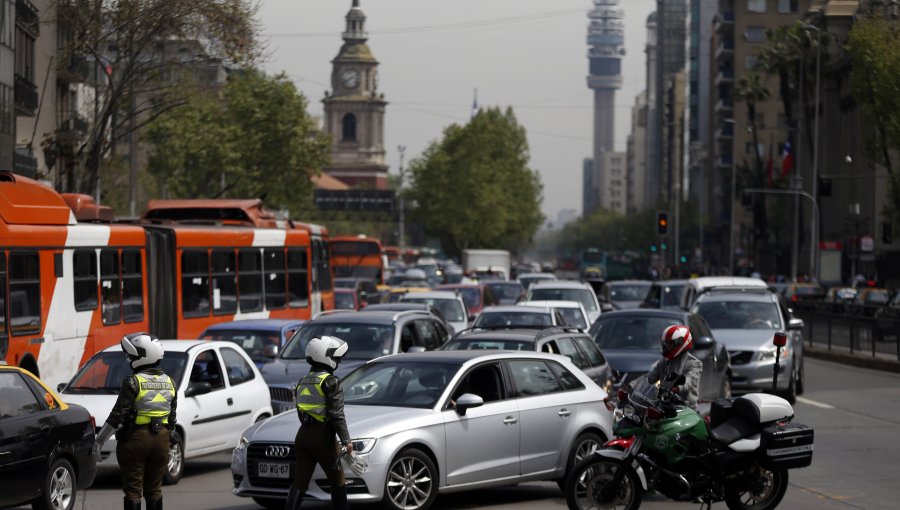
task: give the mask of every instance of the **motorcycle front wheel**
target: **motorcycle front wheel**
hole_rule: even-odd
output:
[[[630,466],[624,466],[619,461],[597,455],[593,455],[576,465],[570,472],[567,478],[565,492],[567,505],[570,510],[638,510],[641,503],[642,489],[637,474]],[[620,482],[613,487],[615,474],[621,469],[625,470]]]
[[[725,487],[725,501],[729,510],[771,510],[777,507],[784,496],[788,486],[788,470],[768,470],[758,466],[754,471],[748,473],[740,480]]]

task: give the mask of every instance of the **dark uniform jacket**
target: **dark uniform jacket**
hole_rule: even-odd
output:
[[[322,383],[321,387],[325,398],[325,411],[326,415],[325,424],[332,427],[340,440],[341,444],[345,444],[350,441],[350,437],[344,413],[344,401],[343,392],[340,379],[332,374],[329,374]],[[304,418],[303,413],[298,410],[302,422],[307,423],[307,418]],[[315,367],[314,370],[320,370]]]
[[[123,425],[133,425],[135,417],[135,410],[134,405],[140,389],[138,381],[133,375],[129,375],[123,382],[116,402],[106,422],[112,427],[117,429]],[[167,427],[170,431],[174,430],[176,421],[177,390],[171,404]],[[164,375],[162,369],[157,367],[149,368],[140,368],[137,372],[150,375]]]

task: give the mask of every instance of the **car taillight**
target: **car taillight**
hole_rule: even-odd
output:
[[[95,417],[91,415],[90,418],[91,425],[93,430],[96,431],[96,422]]]
[[[646,411],[647,417],[652,420],[658,420],[662,417],[662,413],[658,410],[656,408],[648,407]]]
[[[795,295],[792,296],[791,299],[792,302],[798,302],[799,300],[799,296],[795,294]]]

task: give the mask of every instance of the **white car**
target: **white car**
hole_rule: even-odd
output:
[[[166,352],[160,366],[173,380],[178,390],[176,415],[177,427],[183,442],[172,446],[168,470],[164,480],[167,484],[176,483],[182,477],[184,460],[199,456],[230,450],[238,445],[241,431],[273,414],[268,387],[252,360],[239,346],[227,341],[181,340],[166,340],[161,342]],[[125,378],[133,372],[119,344],[95,354],[61,390],[66,402],[83,406],[89,411],[99,429],[105,422],[116,401],[119,389]],[[99,466],[116,466],[116,440],[112,438],[104,445]]]
[[[400,299],[404,302],[424,303],[433,306],[440,313],[442,317],[453,330],[453,334],[469,328],[468,312],[463,300],[457,293],[450,291],[432,291],[426,292],[407,293]]]
[[[601,313],[600,304],[594,291],[590,284],[578,281],[560,280],[558,281],[541,281],[533,283],[528,289],[525,301],[563,300],[580,302],[584,307],[588,315],[590,325],[598,319]]]
[[[583,306],[580,302],[573,301],[551,300],[543,301],[524,301],[517,304],[520,306],[529,306],[545,308],[551,308],[559,313],[565,321],[566,325],[576,328],[586,332],[590,328],[591,324],[589,317]]]

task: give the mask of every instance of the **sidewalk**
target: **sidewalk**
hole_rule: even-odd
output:
[[[895,354],[878,353],[873,357],[871,351],[857,351],[851,354],[848,348],[835,345],[829,350],[827,345],[818,345],[810,346],[807,342],[804,345],[804,354],[812,358],[822,359],[854,366],[871,369],[900,373],[900,361]]]

